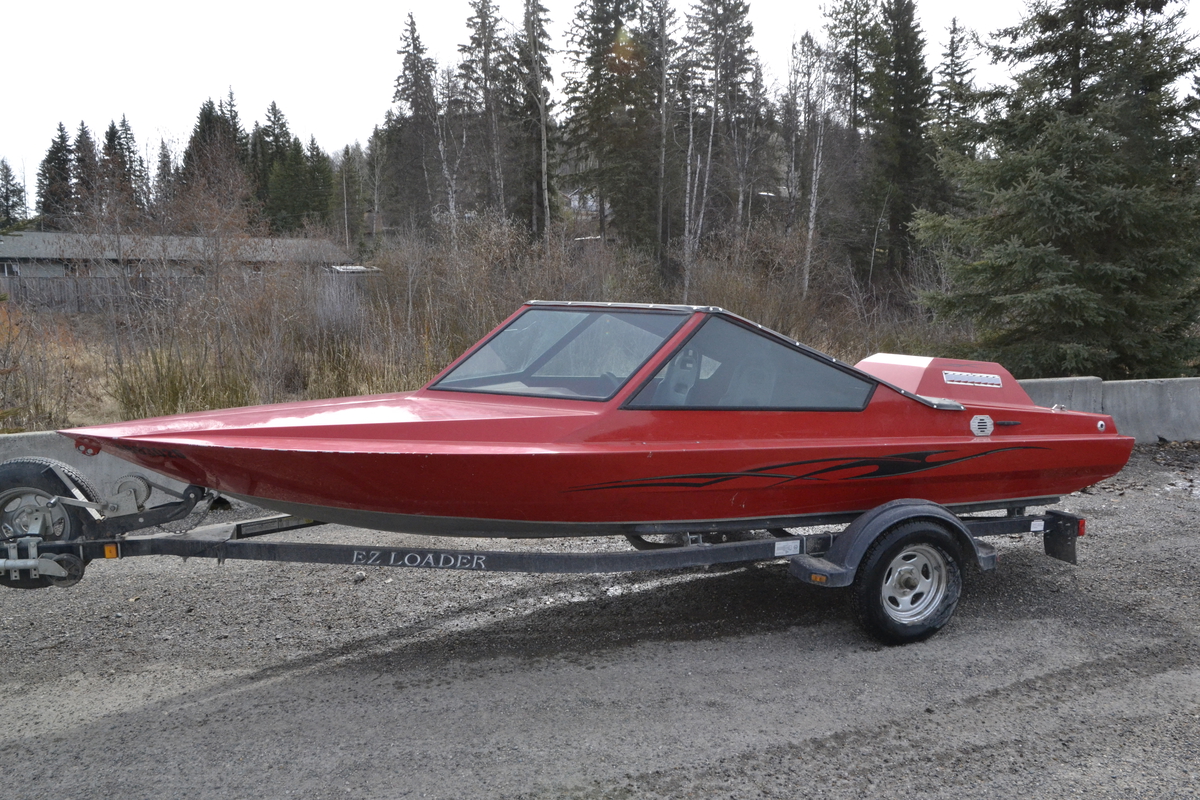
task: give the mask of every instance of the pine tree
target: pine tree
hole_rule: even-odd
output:
[[[675,37],[677,18],[669,0],[645,0],[641,29],[646,55],[646,80],[654,92],[654,136],[657,140],[657,168],[655,184],[655,255],[663,280],[671,282],[679,278],[668,257],[672,222],[680,210],[672,206],[672,187],[680,170],[675,151],[670,146],[674,125],[678,88],[676,84],[681,48]]]
[[[10,229],[26,219],[27,214],[25,189],[23,185],[17,178],[6,159],[0,157],[0,230]]]
[[[513,121],[512,147],[515,179],[511,182],[509,207],[516,218],[526,223],[530,232],[536,235],[544,233],[556,212],[554,179],[558,137],[553,118],[553,103],[550,90],[553,80],[548,60],[554,51],[550,47],[547,11],[538,0],[524,0],[522,23],[513,35],[502,77],[507,114]]]
[[[329,156],[319,146],[314,136],[310,136],[310,140],[305,152],[305,161],[307,170],[305,219],[314,223],[323,224],[328,223],[334,189],[333,165]]]
[[[130,193],[133,204],[136,208],[144,208],[149,191],[149,175],[144,159],[139,152],[135,137],[130,124],[124,114],[118,126],[118,140],[126,170],[125,175],[125,181],[130,189]]]
[[[504,154],[507,120],[502,118],[503,106],[502,98],[503,68],[507,59],[506,42],[500,31],[499,7],[491,0],[469,0],[473,15],[466,21],[470,32],[468,44],[458,47],[462,60],[459,71],[463,92],[472,108],[482,119],[487,144],[484,194],[486,205],[503,211],[505,207],[504,166]]]
[[[123,115],[120,125],[112,121],[105,134],[101,150],[99,167],[103,212],[112,222],[126,228],[140,209],[144,208],[147,189],[146,171],[143,160],[137,152],[136,142],[127,120]]]
[[[276,163],[287,155],[292,143],[292,136],[285,116],[273,100],[268,107],[263,125],[256,122],[248,140],[248,151],[247,166],[256,197],[264,207],[269,203],[269,182],[272,171]]]
[[[179,175],[172,152],[164,140],[160,140],[160,144],[156,166],[148,204],[149,215],[157,227],[158,232],[164,234],[174,233],[173,229],[175,200],[178,194]]]
[[[409,13],[401,37],[401,47],[397,52],[402,57],[401,70],[396,80],[393,100],[397,105],[396,112],[389,117],[387,127],[390,142],[387,149],[390,161],[389,176],[392,203],[411,224],[426,226],[432,219],[435,203],[435,185],[439,171],[436,161],[437,133],[435,129],[438,111],[434,88],[437,66],[434,60],[426,55],[427,51],[417,29],[414,16]]]
[[[248,193],[253,194],[255,186],[247,178],[245,167],[247,156],[241,145],[244,135],[236,118],[230,116],[231,108],[223,103],[219,105],[210,98],[202,104],[179,167],[175,187],[176,194],[188,211],[180,215],[178,225],[204,235],[246,227]],[[214,276],[219,268],[213,265]]]
[[[76,212],[87,215],[95,215],[99,210],[97,206],[101,184],[100,163],[95,141],[86,125],[81,121],[73,146],[73,207]]]
[[[963,156],[974,157],[981,134],[979,122],[975,117],[980,101],[972,81],[973,70],[970,64],[969,42],[970,32],[960,27],[957,18],[952,18],[948,31],[948,40],[938,70],[938,81],[935,87],[933,105],[935,130],[939,145]]]
[[[310,184],[305,149],[298,137],[293,137],[285,152],[276,159],[268,180],[268,198],[265,209],[273,230],[277,232],[295,231],[301,227],[310,208],[309,199]]]
[[[931,147],[924,130],[930,107],[932,80],[924,61],[924,38],[915,17],[914,0],[884,0],[880,8],[879,27],[873,66],[869,76],[870,94],[864,111],[870,130],[874,192],[874,210],[879,220],[872,259],[872,276],[878,278],[878,267],[885,266],[889,277],[895,278],[907,272],[910,244],[909,226],[916,208],[925,205],[932,192],[936,177]]]
[[[70,141],[66,130],[61,121],[55,136],[39,168],[37,179],[37,209],[46,227],[57,229],[66,224],[70,216],[73,204],[71,172],[72,151]]]
[[[848,120],[851,130],[859,130],[862,123],[862,112],[870,94],[868,77],[877,47],[877,41],[880,34],[879,15],[879,0],[839,0],[825,10],[826,28],[835,57],[839,78],[837,88],[848,110]]]
[[[1192,329],[1200,315],[1200,205],[1194,171],[1200,150],[1194,126],[1200,107],[1195,97],[1182,98],[1174,86],[1200,67],[1200,57],[1180,30],[1181,11],[1155,12],[1136,0],[1063,0],[1053,5],[1035,5],[1024,23],[1001,33],[1005,41],[993,47],[996,56],[1020,69],[1013,88],[1004,93],[981,158],[953,162],[955,178],[972,202],[971,210],[956,217],[927,215],[919,224],[925,242],[941,245],[955,286],[949,293],[930,299],[939,311],[975,320],[981,354],[1003,361],[1018,375],[1030,377],[1088,373],[1108,379],[1193,375],[1199,348]]]
[[[686,92],[689,105],[686,137],[688,144],[685,225],[685,261],[690,263],[706,230],[707,219],[715,214],[738,223],[743,222],[749,185],[748,159],[755,146],[755,135],[761,119],[763,92],[755,86],[759,72],[756,54],[750,43],[754,31],[748,16],[748,5],[742,0],[697,0],[688,14],[685,44],[689,52],[691,83]]]
[[[656,143],[653,136],[654,83],[647,76],[645,46],[636,28],[639,4],[636,0],[587,0],[579,5],[571,34],[571,59],[575,65],[566,82],[567,129],[577,167],[576,176],[582,187],[597,197],[601,236],[605,235],[607,206],[611,205],[619,229],[631,242],[654,243],[654,186],[644,179],[656,171]]]

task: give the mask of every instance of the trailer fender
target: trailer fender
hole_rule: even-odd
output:
[[[844,587],[852,584],[861,560],[873,542],[881,535],[896,525],[911,520],[920,519],[934,521],[945,526],[958,540],[964,559],[973,556],[981,570],[993,570],[996,563],[996,551],[992,546],[971,536],[965,525],[952,512],[940,505],[919,499],[899,499],[879,506],[860,515],[840,534],[836,536],[830,549],[821,557],[803,554],[790,558],[789,572],[802,581],[823,587]]]

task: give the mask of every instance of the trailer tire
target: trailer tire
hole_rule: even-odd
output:
[[[860,623],[869,634],[883,643],[891,645],[920,641],[933,635],[948,623],[956,608],[962,589],[962,555],[955,537],[943,527],[933,522],[914,520],[897,525],[879,536],[867,551],[856,574],[851,593],[851,604]]]
[[[88,481],[67,465],[41,458],[22,458],[0,463],[0,540],[14,540],[28,535],[34,512],[49,511],[50,527],[41,531],[40,536],[44,541],[63,541],[79,538],[84,532],[88,523],[87,511],[79,507],[60,504],[52,508],[47,508],[48,501],[55,496],[71,494],[70,489],[48,466],[57,466],[78,488],[86,500],[96,502],[96,493]],[[14,579],[7,570],[0,572],[0,584],[16,588],[43,588],[53,584],[45,575],[37,578],[22,577]]]

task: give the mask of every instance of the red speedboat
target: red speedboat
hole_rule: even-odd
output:
[[[527,304],[423,388],[414,392],[202,412],[62,431],[84,452],[108,452],[145,468],[264,507],[324,521],[402,532],[490,536],[558,536],[789,527],[822,518],[846,518],[899,498],[920,498],[960,511],[1039,504],[1107,478],[1122,469],[1133,446],[1108,416],[1037,407],[1007,371],[993,363],[880,354],[852,367],[717,307],[535,302]]]

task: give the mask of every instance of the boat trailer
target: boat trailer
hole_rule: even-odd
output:
[[[830,514],[760,520],[761,526],[747,532],[745,522],[656,525],[632,529],[629,551],[563,553],[528,550],[451,549],[255,540],[260,536],[324,524],[283,514],[182,532],[138,533],[183,518],[216,500],[216,493],[194,484],[177,493],[137,475],[120,480],[112,497],[100,503],[85,480],[64,464],[43,459],[22,459],[27,486],[0,485],[0,584],[15,588],[65,587],[78,583],[91,561],[150,556],[326,564],[360,567],[532,573],[612,573],[665,570],[788,559],[791,576],[820,587],[852,587],[851,603],[867,631],[884,642],[896,644],[927,638],[947,623],[959,600],[962,570],[972,563],[982,570],[994,570],[998,553],[987,537],[1030,533],[1042,535],[1046,555],[1076,564],[1076,539],[1085,534],[1085,519],[1063,511],[1026,514],[1026,507],[1051,505],[1060,498],[1046,497],[948,508],[918,499],[896,500],[860,514]],[[151,508],[144,505],[153,487],[173,495],[177,499]],[[672,539],[668,543],[646,540],[650,535]],[[980,516],[994,510],[1005,510],[1005,516]],[[847,523],[841,531],[827,528]]]

